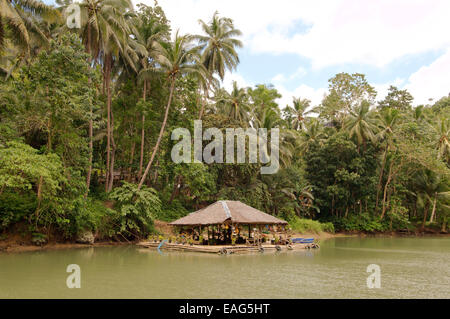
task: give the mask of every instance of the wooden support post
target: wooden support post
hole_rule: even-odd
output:
[[[260,223],[258,226],[259,233],[258,236],[258,245],[262,245],[262,236],[263,238],[262,231],[262,226]]]

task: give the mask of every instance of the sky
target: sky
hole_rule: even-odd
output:
[[[319,104],[328,88],[328,80],[339,72],[364,73],[378,92],[378,99],[383,99],[390,84],[409,90],[415,98],[414,105],[429,103],[430,98],[436,100],[450,93],[450,1],[426,0],[305,0],[158,0],[174,28],[179,28],[182,33],[201,33],[198,18],[208,22],[215,10],[222,16],[233,18],[235,24],[243,33],[244,48],[239,51],[241,62],[236,71],[226,77],[224,86],[229,87],[234,79],[242,86],[250,86],[258,84],[273,84],[284,97],[278,102],[282,108],[292,101],[293,96],[311,99],[314,105]],[[145,4],[152,4],[153,0],[144,0]]]
[[[236,71],[226,74],[224,86],[230,89],[232,81],[237,81],[240,86],[253,86],[257,84],[273,84],[283,96],[278,102],[282,108],[291,103],[293,96],[310,99],[313,105],[319,104],[328,88],[328,79],[340,72],[363,73],[378,92],[377,100],[383,99],[390,84],[408,90],[415,97],[414,105],[430,103],[429,99],[437,100],[450,93],[450,0],[443,0],[276,0],[158,0],[175,30],[179,28],[181,33],[201,33],[198,18],[208,22],[216,9],[219,14],[233,19],[236,27],[242,31],[244,47],[239,50],[240,63]],[[133,1],[152,5],[154,0]]]

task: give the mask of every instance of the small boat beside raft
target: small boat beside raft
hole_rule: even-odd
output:
[[[305,244],[314,243],[314,238],[293,238],[291,239],[292,243]]]

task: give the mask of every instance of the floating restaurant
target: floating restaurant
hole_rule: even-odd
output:
[[[232,244],[253,243],[256,241],[264,239],[265,235],[277,233],[283,234],[288,223],[285,221],[277,218],[238,201],[219,201],[213,204],[173,222],[170,225],[177,227],[182,231],[187,230],[196,237],[200,237],[206,230],[207,236],[202,242],[209,244]]]
[[[141,243],[140,245],[149,248],[161,247],[168,250],[177,250],[214,253],[228,253],[273,250],[279,251],[283,249],[287,250],[311,248],[318,247],[313,242],[294,244],[287,232],[287,222],[238,201],[226,201],[217,202],[177,220],[169,224],[175,228],[175,233],[178,233],[177,239],[166,243],[159,241]]]

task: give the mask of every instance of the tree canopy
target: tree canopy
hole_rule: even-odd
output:
[[[7,231],[20,226],[31,232],[57,233],[65,238],[72,238],[86,230],[91,230],[100,238],[128,239],[143,238],[152,232],[154,219],[169,221],[221,199],[237,200],[292,222],[299,217],[333,223],[337,230],[374,232],[378,231],[435,229],[447,232],[450,215],[449,187],[450,183],[450,96],[443,97],[431,105],[413,106],[413,97],[408,91],[391,86],[386,97],[378,101],[376,91],[364,74],[339,73],[330,79],[328,92],[317,106],[303,96],[293,97],[291,105],[279,105],[280,93],[269,82],[250,87],[240,87],[235,81],[230,91],[223,87],[224,72],[232,72],[238,65],[241,32],[231,19],[215,13],[208,22],[199,21],[203,32],[195,36],[175,30],[156,1],[153,6],[141,5],[135,11],[131,2],[113,0],[81,1],[82,23],[79,29],[69,29],[61,19],[61,10],[72,2],[67,1],[58,9],[36,1],[3,1],[0,17],[0,56],[6,57],[6,50],[15,56],[0,60],[0,231]],[[261,164],[174,163],[171,158],[172,142],[171,133],[176,128],[187,128],[193,135],[194,121],[202,118],[204,128],[280,129],[280,170],[274,175],[260,175]]]

